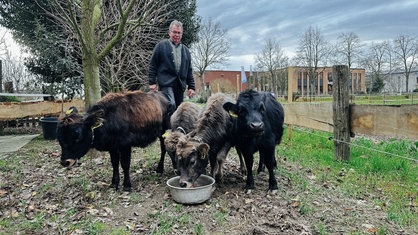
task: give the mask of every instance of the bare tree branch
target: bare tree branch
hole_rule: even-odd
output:
[[[226,63],[229,55],[230,45],[230,41],[227,35],[227,31],[221,28],[220,22],[215,22],[210,19],[208,19],[202,23],[200,30],[198,34],[198,42],[191,45],[192,64],[199,77],[201,85],[200,87],[203,88],[204,87],[203,80],[203,75],[207,68],[211,66],[221,65]]]
[[[171,12],[167,10],[176,0],[155,1],[151,0],[131,0],[127,1],[119,0],[114,1],[110,0],[53,0],[52,7],[49,11],[66,31],[73,33],[77,39],[73,43],[79,43],[83,62],[84,83],[87,107],[101,99],[101,83],[107,79],[106,86],[117,86],[108,88],[109,90],[124,89],[135,79],[144,79],[134,75],[139,74],[143,75],[145,69],[131,63],[139,63],[146,64],[141,53],[147,54],[146,59],[152,48],[154,42],[161,39],[161,33],[159,29],[166,21]],[[141,38],[133,44],[131,38]],[[100,76],[101,70],[105,76]],[[133,69],[140,69],[139,73]]]
[[[366,54],[363,61],[363,65],[370,71],[371,79],[372,80],[370,85],[369,90],[373,92],[379,92],[383,87],[383,83],[384,69],[391,66],[387,63],[390,63],[389,54],[390,47],[389,43],[385,41],[380,43],[372,43],[372,44]]]
[[[399,62],[400,63],[405,75],[406,83],[406,92],[410,92],[409,87],[409,79],[412,68],[415,63],[418,59],[418,41],[416,38],[406,35],[401,35],[394,39],[394,45],[396,58]]]
[[[280,70],[288,66],[289,58],[285,55],[279,42],[275,40],[270,38],[265,41],[265,44],[260,53],[257,53],[255,59],[258,68],[265,70],[269,72],[272,85],[272,91],[277,94],[278,90],[282,91],[286,88],[287,81],[286,77],[283,77],[284,73]]]
[[[318,70],[319,66],[325,67],[326,65],[330,50],[328,43],[323,37],[319,28],[310,26],[307,31],[303,34],[299,40],[299,45],[297,53],[297,59],[301,65],[307,67],[308,73],[308,79],[309,81],[308,86],[309,94],[312,95],[318,91],[316,91],[317,87],[316,84],[319,71]]]
[[[342,63],[347,65],[349,69],[351,69],[354,63],[360,58],[362,45],[361,46],[360,40],[357,34],[351,32],[349,33],[342,33],[338,36],[338,40],[336,46],[336,55],[340,57],[336,59],[338,64]]]

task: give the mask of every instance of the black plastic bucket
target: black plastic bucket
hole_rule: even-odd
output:
[[[43,135],[44,139],[51,140],[52,140],[56,139],[57,127],[58,118],[56,117],[41,117],[40,120],[42,127]]]

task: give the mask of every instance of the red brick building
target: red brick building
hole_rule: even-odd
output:
[[[313,80],[309,78],[307,68],[300,66],[291,66],[283,69],[287,75],[287,79],[286,88],[291,81],[291,88],[292,92],[300,94],[302,97],[309,94],[307,92],[314,90],[314,95],[323,95],[332,94],[332,87],[333,83],[332,78],[332,67],[322,67],[317,69],[317,78]],[[212,92],[222,92],[236,94],[248,88],[249,84],[254,84],[253,79],[256,79],[251,76],[249,71],[245,72],[247,80],[245,83],[241,83],[241,71],[208,70],[204,72],[203,79],[204,89],[210,88]],[[350,68],[351,76],[351,82],[349,86],[351,93],[366,93],[365,80],[365,69],[361,68]],[[194,74],[197,92],[201,92],[201,83],[196,73]],[[259,87],[260,90],[273,91],[269,90],[270,84],[266,83],[263,87]],[[258,77],[270,77],[270,75],[266,72],[259,72]],[[290,92],[287,88],[285,92]]]
[[[248,82],[241,83],[241,71],[236,71],[214,70],[207,70],[203,75],[203,85],[205,90],[210,88],[212,92],[217,92],[238,93],[248,88]],[[196,91],[199,92],[202,90],[202,86],[201,81],[195,72],[194,75],[196,86]],[[245,71],[247,82],[250,77],[250,72]]]

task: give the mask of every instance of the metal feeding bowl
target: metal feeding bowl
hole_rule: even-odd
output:
[[[206,201],[210,198],[212,194],[215,189],[214,185],[215,181],[212,177],[206,175],[202,175],[196,180],[195,184],[198,186],[191,188],[183,188],[179,186],[179,182],[180,176],[173,177],[167,181],[167,186],[169,187],[172,199],[177,202],[183,204],[197,204],[202,203]]]

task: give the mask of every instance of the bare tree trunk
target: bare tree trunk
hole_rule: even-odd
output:
[[[1,59],[0,62],[0,94],[3,90],[2,91],[3,77],[3,68],[2,70],[3,66],[2,68],[3,61]],[[1,127],[1,122],[0,125],[0,130],[2,126]]]
[[[94,59],[98,57],[91,57],[87,55],[83,55],[83,69],[84,75],[85,97],[85,108],[87,109],[98,102],[100,100],[101,96],[101,89],[99,73],[99,65],[96,59]]]

